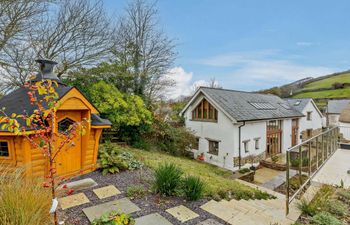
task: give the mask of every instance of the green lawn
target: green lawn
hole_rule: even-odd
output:
[[[330,90],[314,92],[307,92],[294,95],[293,98],[312,98],[316,99],[321,98],[350,98],[350,89],[337,89],[335,90]]]
[[[350,73],[346,73],[338,75],[329,78],[313,82],[307,85],[302,89],[304,90],[308,90],[322,88],[331,88],[333,83],[337,83],[335,82],[342,83],[350,83]]]
[[[194,175],[199,177],[205,184],[205,195],[208,196],[217,197],[220,195],[227,194],[228,191],[231,191],[234,198],[238,199],[245,198],[243,199],[258,198],[265,198],[269,196],[265,193],[261,192],[249,187],[242,184],[232,179],[232,172],[215,166],[192,159],[181,157],[173,156],[162,152],[152,151],[148,151],[130,148],[126,148],[125,152],[126,151],[131,152],[136,158],[145,163],[149,167],[153,169],[157,168],[160,163],[168,162],[174,163],[180,167],[184,171],[186,175]]]

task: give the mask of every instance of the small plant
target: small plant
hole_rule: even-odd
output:
[[[135,220],[130,216],[126,214],[122,213],[118,213],[115,211],[114,211],[107,213],[103,214],[100,218],[95,219],[92,223],[92,225],[133,225],[135,224]]]
[[[318,213],[310,219],[312,224],[323,225],[341,225],[342,223],[335,217],[329,213],[327,212],[322,212]]]
[[[239,173],[244,174],[250,172],[250,169],[248,168],[243,168],[239,170]]]
[[[129,169],[131,170],[136,169],[140,169],[143,165],[140,161],[136,160],[132,154],[128,152],[122,152],[122,150],[117,146],[110,143],[108,143],[100,147],[99,152],[99,162],[102,170],[102,174],[105,175],[108,173],[113,173],[111,174],[117,173],[120,171]]]
[[[273,155],[271,158],[272,162],[275,164],[278,162],[279,158],[277,155]]]
[[[172,163],[164,163],[159,166],[155,171],[155,179],[154,186],[156,193],[159,193],[168,196],[173,195],[176,191],[177,187],[178,188],[181,181],[181,177],[183,173],[182,170]]]
[[[312,216],[316,214],[317,208],[314,207],[313,204],[308,203],[305,199],[301,199],[299,203],[298,201],[297,207],[301,212],[304,215]]]
[[[338,199],[348,204],[350,204],[350,190],[348,190],[342,189],[344,190],[340,190],[338,193],[337,191]]]
[[[342,217],[346,215],[347,215],[348,210],[349,210],[347,205],[344,203],[338,200],[332,200],[328,202],[327,201],[326,211],[334,215]]]
[[[52,219],[49,213],[51,202],[51,194],[50,190],[41,186],[41,184],[31,180],[32,181],[27,180],[23,175],[24,170],[20,169],[13,170],[2,165],[0,165],[0,224],[17,225],[28,225],[47,224],[51,224]]]
[[[188,200],[194,201],[199,199],[203,196],[204,188],[204,184],[200,179],[200,178],[193,176],[187,176],[183,181],[183,185],[182,190]]]
[[[142,186],[131,186],[127,188],[127,197],[132,198],[130,199],[140,198],[144,197],[147,193],[147,190]]]

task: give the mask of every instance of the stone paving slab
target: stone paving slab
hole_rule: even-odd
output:
[[[153,213],[155,214],[151,214],[137,218],[135,220],[135,225],[173,225],[168,220],[159,214],[157,213]],[[209,225],[208,223],[207,225]],[[215,225],[214,223],[213,225]]]
[[[95,189],[93,191],[97,196],[100,200],[101,199],[113,196],[120,194],[122,193],[113,185],[108,185],[110,186],[107,186]]]
[[[286,172],[284,171],[270,180],[260,185],[263,187],[273,190],[275,189],[284,183],[285,183],[286,179]],[[290,170],[290,177],[292,177],[296,175],[297,173],[297,171],[295,170]]]
[[[98,185],[93,179],[89,178],[84,178],[86,179],[83,179],[66,183],[61,185],[56,189],[61,190],[66,190],[62,187],[65,185],[66,185],[68,189],[74,189],[76,191],[84,189],[93,187]]]
[[[213,219],[208,219],[206,220],[201,222],[196,225],[222,225],[224,224],[220,223],[217,221]]]
[[[84,193],[78,193],[80,194],[76,194],[64,197],[58,199],[60,206],[63,210],[76,206],[84,204],[90,202],[89,200]]]
[[[199,216],[199,215],[188,208],[182,205],[180,205],[166,210],[166,212],[167,212],[173,216],[181,222],[183,222],[182,223],[195,218]]]
[[[121,213],[130,214],[141,210],[137,205],[133,203],[127,198],[124,198],[120,199],[101,204],[83,209],[84,214],[87,216],[90,222],[99,217],[103,214],[107,212],[114,211],[120,212]]]

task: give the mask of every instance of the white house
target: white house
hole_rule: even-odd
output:
[[[339,120],[340,115],[345,108],[347,107],[350,102],[350,100],[346,99],[341,99],[343,100],[329,100],[327,104],[326,114],[327,120],[327,125],[330,126],[338,126],[340,125]]]
[[[342,141],[350,142],[350,103],[348,104],[346,104],[346,106],[342,111],[340,114],[338,123],[340,130],[341,135],[342,133]]]
[[[323,116],[321,112],[318,108],[314,101],[310,98],[302,98],[298,99],[286,99],[290,105],[300,112],[305,116],[301,118],[299,122],[298,133],[300,134],[298,137],[298,143],[305,140],[310,138],[322,132],[322,128],[326,126],[324,123]]]
[[[282,153],[292,146],[297,144],[299,134],[297,129],[300,118],[305,116],[293,107],[286,101],[276,96],[272,95],[211,88],[201,87],[196,92],[182,111],[181,113],[185,118],[186,127],[194,131],[197,138],[197,145],[193,147],[193,151],[196,157],[199,155],[203,155],[205,161],[212,164],[232,170],[236,170],[242,166],[249,166],[252,159],[256,164],[262,159],[277,154]]]

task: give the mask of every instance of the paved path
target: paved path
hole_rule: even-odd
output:
[[[283,171],[281,173],[270,180],[260,185],[263,187],[273,190],[278,187],[284,183],[285,183],[286,179],[286,173],[287,172]],[[290,170],[290,177],[292,177],[298,173],[294,170]]]
[[[340,185],[342,180],[343,181],[345,189],[350,187],[350,174],[347,173],[348,170],[350,170],[350,150],[338,149],[325,164],[315,176],[312,180],[313,183],[317,183],[335,185]]]

